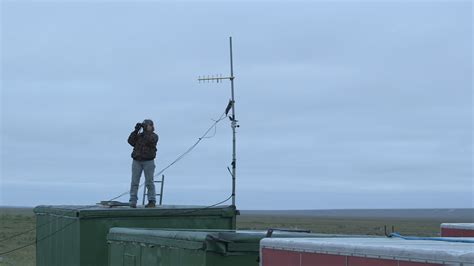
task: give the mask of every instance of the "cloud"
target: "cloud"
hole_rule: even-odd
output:
[[[473,188],[472,147],[472,2],[375,3],[265,3],[178,3],[156,2],[124,3],[23,3],[5,2],[2,11],[2,95],[1,204],[16,205],[87,203],[103,200],[128,188],[130,171],[130,150],[126,138],[136,122],[146,118],[155,119],[160,137],[157,161],[159,170],[189,147],[224,109],[229,98],[229,84],[199,84],[196,79],[200,75],[228,73],[228,35],[234,36],[237,113],[241,126],[238,131],[238,191],[240,208],[354,208],[413,207],[413,201],[419,207],[472,207]],[[229,123],[226,119],[218,126],[216,137],[204,141],[186,158],[168,171],[166,192],[170,203],[215,203],[228,196],[230,181],[227,168],[231,159],[231,139]],[[35,195],[27,199],[11,193],[22,187]]]

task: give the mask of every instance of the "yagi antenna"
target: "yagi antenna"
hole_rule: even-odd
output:
[[[231,171],[232,179],[232,205],[235,206],[235,198],[236,192],[235,194],[236,180],[236,128],[240,126],[237,124],[238,120],[236,120],[235,113],[234,83],[235,77],[233,71],[233,64],[232,41],[232,37],[229,37],[230,59],[230,76],[222,76],[222,74],[209,76],[199,76],[198,80],[201,84],[201,82],[211,82],[222,83],[223,80],[230,80],[231,88],[231,99],[230,99],[225,112],[227,116],[231,109],[231,115],[229,118],[231,122],[232,134],[233,137],[232,142],[232,161],[231,165],[232,169]]]
[[[217,75],[200,76],[198,78],[199,83],[204,82],[208,82],[206,83],[212,82],[212,83],[216,82],[218,83],[222,83],[222,80],[226,79],[230,79],[230,77],[222,77],[222,74],[215,74]]]
[[[215,74],[217,75],[200,76],[199,75],[198,80],[201,84],[201,82],[210,82],[215,83],[213,82],[222,83],[222,80],[226,80],[227,79],[231,80],[234,78],[231,76],[227,76],[223,77],[222,74]]]

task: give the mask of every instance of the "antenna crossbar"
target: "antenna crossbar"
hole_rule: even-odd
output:
[[[223,80],[232,80],[236,77],[231,76],[221,77],[223,76],[220,76],[216,77],[200,77],[199,76],[198,81],[215,81],[219,82]]]

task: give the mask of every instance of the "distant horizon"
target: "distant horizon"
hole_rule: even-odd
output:
[[[461,222],[464,223],[474,223],[474,208],[447,208],[449,209],[437,208],[407,209],[324,209],[302,210],[253,210],[237,208],[242,216],[283,217],[304,217],[310,219],[334,219],[338,218],[343,219],[350,219],[359,220],[363,219],[392,220],[424,220],[437,221],[441,223]],[[33,214],[34,207],[28,207],[0,206],[0,213],[8,214],[17,211],[25,211]],[[198,206],[189,206],[192,207],[200,207]]]
[[[239,209],[237,205],[237,209],[241,211],[320,211],[328,211],[335,210],[339,211],[344,210],[397,210],[473,210],[474,212],[474,208],[459,208],[455,207],[451,208],[447,207],[439,208],[363,208],[343,209],[345,208],[337,209],[281,209]],[[75,206],[77,205],[61,204],[40,204],[33,206],[24,206],[4,205],[0,205],[0,208],[33,208],[44,205],[47,206]],[[175,205],[180,206],[176,204],[162,204],[171,206]],[[220,206],[230,206],[228,205],[217,205]],[[84,206],[82,204],[76,206]],[[195,205],[198,206],[205,206],[203,205]],[[89,205],[95,205],[94,203]]]

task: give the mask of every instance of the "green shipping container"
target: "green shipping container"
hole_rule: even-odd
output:
[[[140,208],[134,209],[126,207],[116,207],[112,208],[96,206],[39,206],[34,209],[37,225],[36,236],[37,240],[36,249],[36,266],[96,266],[103,266],[108,265],[107,246],[106,238],[110,228],[117,227],[177,228],[206,229],[235,229],[237,210],[232,206],[206,208],[193,206],[163,206],[148,209]]]
[[[195,230],[153,229],[123,228],[112,228],[107,237],[109,248],[109,266],[123,265],[128,266],[240,266],[259,266],[259,241],[266,237],[266,232],[261,231]],[[273,232],[272,238],[302,237],[354,237],[356,236],[281,232]]]

